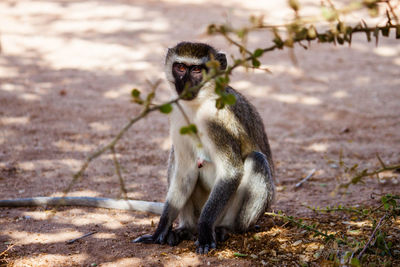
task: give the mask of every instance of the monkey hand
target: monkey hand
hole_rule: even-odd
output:
[[[166,231],[156,231],[153,235],[149,235],[149,234],[141,236],[132,241],[134,243],[157,244],[166,244],[166,243],[171,246],[174,246],[178,244],[180,240],[178,235],[173,231],[172,232],[171,228]]]
[[[146,234],[148,235],[144,235],[137,238],[132,241],[134,243],[141,243],[150,244],[154,243],[153,236],[153,235]]]
[[[196,249],[196,253],[199,254],[207,254],[211,249],[215,249],[216,248],[216,244],[215,235],[213,229],[206,223],[200,223],[199,226],[199,232],[198,239],[195,244],[197,248]]]

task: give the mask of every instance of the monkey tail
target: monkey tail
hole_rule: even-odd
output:
[[[153,202],[137,200],[109,199],[111,198],[85,197],[35,197],[31,198],[24,198],[14,199],[0,200],[0,207],[25,207],[29,206],[33,207],[42,206],[81,206],[112,209],[128,210],[143,211],[152,213],[160,215],[162,212],[164,204],[160,202]]]

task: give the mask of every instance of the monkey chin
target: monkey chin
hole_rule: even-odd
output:
[[[181,99],[185,101],[190,101],[196,98],[198,93],[198,91],[196,92],[184,92],[181,94],[180,95]]]

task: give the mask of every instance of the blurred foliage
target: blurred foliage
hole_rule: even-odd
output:
[[[386,0],[375,0],[353,1],[343,8],[339,9],[329,0],[321,2],[320,15],[313,17],[303,17],[299,15],[301,7],[297,0],[289,0],[288,5],[293,11],[293,18],[291,22],[283,25],[269,25],[264,23],[264,16],[254,16],[250,17],[250,25],[239,29],[233,27],[229,24],[212,24],[208,26],[208,34],[213,35],[222,35],[229,43],[238,47],[243,60],[243,65],[258,68],[260,64],[259,58],[266,52],[272,51],[276,49],[293,48],[296,43],[306,49],[312,40],[321,43],[332,43],[335,45],[351,44],[353,34],[358,33],[365,33],[368,42],[375,38],[376,44],[378,44],[379,36],[390,37],[390,31],[395,31],[395,38],[400,39],[400,24],[398,16],[395,11],[399,12],[398,8],[399,2],[395,5],[397,9],[393,7],[392,1]],[[386,19],[385,25],[368,26],[366,22],[362,20],[355,25],[346,24],[342,17],[350,13],[360,10],[361,9],[367,9],[371,17],[375,17],[384,15]],[[248,51],[247,46],[248,34],[255,31],[261,31],[267,30],[272,32],[274,37],[273,44],[264,48],[259,48],[254,51]],[[329,27],[317,26],[322,23],[328,23]],[[251,61],[251,65],[247,63]],[[308,45],[304,44],[306,41]]]

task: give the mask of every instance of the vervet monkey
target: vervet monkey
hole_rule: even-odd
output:
[[[169,157],[168,176],[168,191],[165,203],[130,200],[118,200],[88,197],[67,197],[63,198],[41,197],[22,199],[0,200],[0,206],[14,207],[21,206],[65,205],[85,206],[146,211],[162,215],[154,235],[144,235],[133,241],[137,243],[154,243],[174,245],[185,239],[193,239],[197,236],[197,253],[206,254],[210,249],[215,248],[217,242],[226,240],[228,232],[244,232],[258,220],[265,210],[269,209],[274,197],[274,168],[270,149],[263,123],[256,109],[239,93],[230,87],[225,87],[226,92],[236,97],[236,103],[221,109],[216,109],[216,101],[219,96],[215,93],[215,81],[211,80],[198,90],[189,92],[185,89],[201,84],[203,77],[203,71],[208,72],[207,62],[217,60],[222,71],[227,67],[226,56],[207,44],[199,43],[181,42],[173,48],[169,49],[165,61],[166,76],[175,97],[183,94],[179,106],[175,105],[170,117],[170,134],[173,144]],[[197,126],[198,134],[182,135],[179,130],[188,124],[188,120]],[[172,230],[172,224],[179,215],[179,227]]]
[[[201,43],[182,42],[168,50],[165,62],[166,76],[174,96],[181,95],[183,100],[179,102],[180,108],[175,106],[170,116],[170,135],[173,143],[169,158],[168,177],[168,191],[162,214],[155,233],[137,238],[134,242],[176,245],[183,239],[193,239],[197,234],[196,253],[205,254],[211,249],[216,247],[216,242],[226,240],[226,233],[231,231],[240,232],[247,231],[270,206],[274,196],[274,170],[270,148],[261,118],[254,106],[247,101],[242,95],[230,87],[225,87],[226,92],[236,97],[236,103],[219,110],[215,107],[218,96],[215,91],[215,81],[211,80],[198,90],[189,92],[185,89],[199,85],[203,79],[203,71],[208,72],[207,62],[216,59],[222,71],[227,67],[226,56],[207,44]],[[180,129],[188,125],[188,120],[197,126],[198,134],[182,135]],[[179,215],[179,227],[172,230],[172,224]]]

